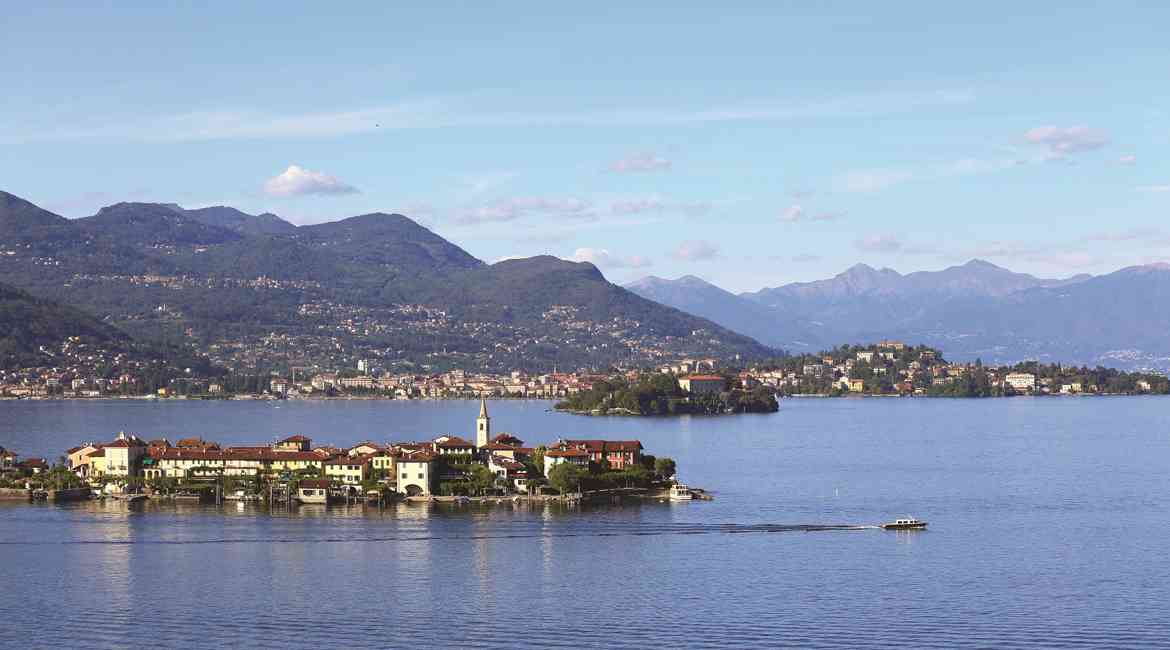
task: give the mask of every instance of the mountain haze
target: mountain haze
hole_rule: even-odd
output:
[[[819,348],[891,338],[940,347],[951,359],[982,359],[988,362],[1011,362],[1027,359],[1133,367],[1170,368],[1170,268],[1164,265],[1131,267],[1098,277],[1080,275],[1064,279],[1048,279],[1011,271],[979,259],[941,270],[905,274],[858,264],[826,280],[790,284],[735,296],[694,277],[675,280],[648,279],[631,284],[629,288],[661,302],[704,315],[725,326],[751,334],[763,343],[797,349]]]

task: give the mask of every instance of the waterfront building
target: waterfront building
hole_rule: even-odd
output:
[[[395,477],[395,468],[396,458],[393,453],[385,449],[380,449],[370,454],[369,454],[371,473],[376,478],[386,478],[393,482]]]
[[[1034,374],[1021,372],[1008,373],[1004,378],[1004,383],[1019,391],[1031,391],[1035,389],[1036,383],[1036,378]]]
[[[620,470],[636,464],[641,461],[642,444],[638,440],[620,441],[596,440],[560,440],[555,447],[562,450],[573,449],[579,449],[587,452],[589,461],[611,469]]]
[[[139,475],[141,459],[146,456],[147,445],[136,436],[120,433],[114,441],[103,446],[105,460],[102,475],[120,478],[126,478]]]
[[[398,459],[396,465],[397,487],[398,491],[408,496],[430,496],[432,492],[432,479],[434,472],[434,453],[429,451],[404,451],[402,456]]]
[[[297,500],[302,503],[311,504],[325,504],[328,500],[329,491],[331,484],[328,479],[307,479],[299,481],[297,489]]]
[[[369,458],[365,456],[339,456],[324,462],[324,469],[326,477],[347,485],[360,485],[369,477],[370,467]]]

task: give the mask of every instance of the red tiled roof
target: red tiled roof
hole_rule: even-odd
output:
[[[287,461],[324,461],[325,456],[316,452],[303,452],[275,451],[265,447],[251,447],[249,448],[229,448],[225,450],[208,450],[171,448],[163,450],[157,457],[161,460],[236,460],[272,461],[276,460]]]
[[[557,458],[558,457],[579,457],[588,456],[590,453],[582,449],[573,448],[564,450],[554,449],[548,450],[544,456]]]
[[[435,445],[439,447],[448,448],[473,447],[475,446],[474,444],[457,436],[450,436],[447,440],[440,442],[436,442]]]
[[[339,456],[326,461],[325,465],[362,465],[368,462],[372,455],[366,455],[350,456]]]
[[[709,381],[723,381],[724,377],[717,375],[689,375],[684,377],[684,379],[692,380]]]
[[[628,452],[641,450],[643,447],[640,441],[634,440],[620,441],[598,440],[563,440],[565,445],[572,447],[584,448],[593,453],[615,452]]]
[[[297,434],[297,435],[290,436],[280,441],[281,442],[309,442],[310,439],[302,435]]]
[[[433,452],[427,451],[418,451],[413,453],[407,453],[401,456],[398,461],[399,463],[410,462],[429,462],[434,460],[435,456]]]

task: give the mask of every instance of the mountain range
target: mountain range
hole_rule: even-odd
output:
[[[703,318],[654,302],[607,281],[594,265],[541,256],[487,264],[403,215],[376,213],[300,227],[271,214],[253,215],[225,206],[189,210],[171,203],[117,203],[81,219],[66,219],[11,194],[0,192],[0,279],[40,299],[50,299],[84,311],[138,339],[184,344],[208,352],[218,364],[255,369],[287,365],[327,366],[363,358],[388,365],[401,364],[439,368],[457,366],[503,370],[602,367],[617,363],[645,363],[664,356],[768,357],[777,351]]]
[[[1031,359],[1128,367],[1166,368],[1170,361],[1170,267],[1158,264],[1132,267],[1101,276],[1079,275],[1062,279],[1046,279],[1011,271],[979,259],[945,269],[905,274],[858,264],[831,278],[734,294],[690,275],[675,280],[647,277],[626,286],[641,296],[701,315],[770,345],[797,351],[813,351],[839,344],[895,339],[939,347],[952,359],[1008,362]]]

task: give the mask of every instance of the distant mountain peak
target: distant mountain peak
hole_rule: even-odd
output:
[[[130,211],[139,212],[152,212],[156,211],[168,213],[182,213],[183,209],[180,205],[173,203],[129,202],[119,202],[114,204],[100,208],[97,215]]]
[[[978,258],[974,258],[963,264],[960,268],[964,268],[975,269],[975,268],[990,269],[1005,271],[1008,269],[1006,269],[986,260]]]
[[[8,192],[0,191],[0,236],[18,238],[22,237],[29,229],[64,225],[69,222],[66,218],[43,209],[27,200]]]

